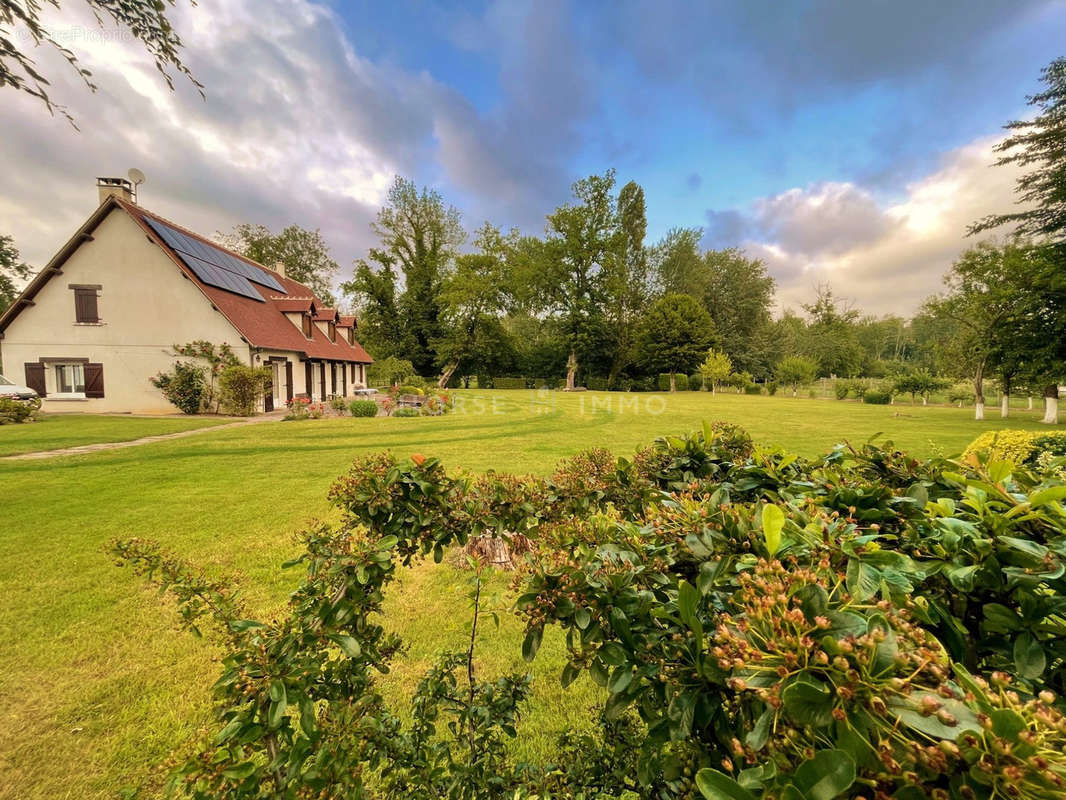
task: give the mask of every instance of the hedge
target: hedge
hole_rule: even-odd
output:
[[[684,374],[675,373],[675,386],[678,391],[687,391],[689,387],[688,376]],[[670,373],[660,373],[657,379],[657,383],[659,391],[669,391],[670,387]]]
[[[882,405],[888,405],[891,401],[891,393],[884,391],[871,389],[866,391],[863,397],[863,402],[867,404]]]
[[[1066,431],[1052,432],[1035,432],[1016,430],[988,431],[979,436],[970,443],[962,455],[964,459],[985,451],[991,460],[1009,461],[1017,465],[1035,465],[1038,458],[1046,453],[1054,457],[1066,455]]]
[[[689,390],[694,391],[700,391],[703,387],[703,377],[701,373],[694,373],[688,377]]]
[[[600,377],[588,377],[585,382],[588,389],[595,391],[606,391],[608,388],[608,379]]]
[[[494,377],[492,381],[494,389],[526,389],[527,385],[526,378],[517,377]]]
[[[352,401],[348,407],[350,412],[353,417],[376,417],[378,413],[378,408],[377,404],[374,400],[358,399]]]
[[[762,395],[762,387],[757,384],[749,384],[744,387],[744,394],[749,395]]]

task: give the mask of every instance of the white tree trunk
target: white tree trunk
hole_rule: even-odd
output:
[[[1010,398],[1009,394],[1005,393],[1001,397],[1001,418],[1005,419],[1009,418],[1010,402]]]
[[[1045,413],[1042,422],[1046,424],[1058,424],[1058,400],[1057,391],[1054,397],[1049,394],[1045,395]]]
[[[1027,397],[1028,403],[1028,410],[1031,411],[1033,410],[1033,398],[1031,395]]]
[[[982,399],[975,403],[975,420],[984,420],[984,413],[985,405]]]
[[[925,394],[922,397],[922,402],[923,406],[927,406],[928,404],[928,398]]]

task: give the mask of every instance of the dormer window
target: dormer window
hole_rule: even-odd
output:
[[[330,341],[336,343],[336,326],[335,322],[328,322],[328,333]]]
[[[348,327],[347,340],[348,344],[354,346],[355,342],[355,330],[354,325]]]
[[[307,339],[313,339],[313,322],[311,314],[305,313],[302,318],[303,328],[303,333]]]

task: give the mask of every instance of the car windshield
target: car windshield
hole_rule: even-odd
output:
[[[2,375],[0,375],[0,385],[15,385],[13,382],[7,379]]]

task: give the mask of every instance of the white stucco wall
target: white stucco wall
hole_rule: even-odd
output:
[[[44,399],[44,410],[51,412],[99,412],[178,413],[149,382],[150,377],[169,368],[175,360],[171,353],[172,345],[202,339],[219,344],[227,341],[241,360],[248,363],[252,355],[236,330],[160,248],[149,241],[141,228],[123,212],[115,209],[97,228],[91,241],[84,243],[62,267],[62,274],[54,275],[5,331],[0,347],[4,373],[21,384],[25,378],[24,364],[44,358],[82,358],[103,364],[104,397],[74,400]],[[98,302],[100,324],[75,324],[74,294],[69,284],[101,285]],[[50,382],[53,370],[45,368]]]

